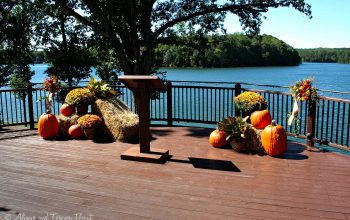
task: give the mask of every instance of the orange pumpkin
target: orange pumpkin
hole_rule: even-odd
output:
[[[209,143],[214,147],[222,147],[226,145],[227,145],[226,136],[227,138],[227,133],[225,131],[221,131],[217,129],[210,134],[209,141]]]
[[[67,117],[75,113],[75,108],[65,103],[65,104],[62,105],[60,109],[61,114]]]
[[[68,131],[68,134],[75,139],[80,139],[84,136],[84,132],[82,128],[80,127],[82,126],[77,125],[74,125],[70,126],[70,127]]]
[[[270,124],[271,124],[271,116],[268,110],[259,110],[261,111],[256,111],[251,114],[250,119],[251,123],[255,128],[259,129],[263,129]]]
[[[287,136],[285,131],[281,125],[275,124],[277,123],[273,120],[271,124],[271,125],[266,126],[266,128],[262,131],[261,136],[262,143],[263,147],[268,155],[273,156],[279,156],[283,155],[287,148]]]
[[[44,139],[51,139],[57,136],[59,131],[58,121],[55,115],[54,115],[49,112],[40,116],[38,123],[38,132],[40,136]]]

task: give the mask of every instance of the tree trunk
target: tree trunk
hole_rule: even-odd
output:
[[[60,14],[60,26],[62,38],[62,44],[61,44],[64,55],[66,58],[68,55],[68,49],[67,36],[65,27],[66,17],[63,12],[61,13]],[[69,71],[69,67],[65,64],[64,63],[63,70],[67,78],[68,82],[68,86],[71,87],[73,83],[73,76],[71,72]]]

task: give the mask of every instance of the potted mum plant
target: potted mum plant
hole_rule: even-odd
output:
[[[89,89],[85,88],[76,88],[78,89],[74,89],[69,92],[66,97],[65,102],[66,103],[77,108],[77,113],[80,114],[86,114],[88,110],[88,105],[92,103],[93,99],[93,96]]]
[[[84,133],[87,139],[92,140],[95,138],[96,129],[97,129],[101,126],[103,122],[101,118],[97,115],[91,114],[87,114],[80,117],[77,122],[83,129],[84,131]]]
[[[253,92],[245,92],[241,94],[234,98],[234,105],[236,110],[240,115],[242,117],[250,116],[252,113],[258,110],[263,110],[267,108],[267,104],[266,100],[262,96],[257,93]]]

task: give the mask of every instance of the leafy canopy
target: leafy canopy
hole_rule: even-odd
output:
[[[154,49],[160,42],[172,42],[172,39],[179,29],[181,23],[183,29],[202,34],[213,32],[223,29],[223,23],[225,16],[228,12],[238,15],[241,23],[245,31],[250,34],[258,33],[262,22],[263,14],[271,8],[284,7],[292,7],[310,17],[311,17],[311,6],[302,0],[201,0],[163,0],[161,1],[149,0],[52,0],[57,4],[69,15],[74,17],[83,24],[89,27],[97,34],[109,40],[113,44],[118,62],[125,74],[149,74],[153,72],[154,53]],[[77,4],[78,8],[70,7]]]
[[[31,38],[32,32],[31,25],[35,19],[34,13],[35,9],[33,6],[31,1],[19,0],[2,0],[0,3],[0,86],[10,81],[13,87],[19,87],[26,86],[31,78],[35,74],[29,69],[29,64],[32,63],[31,50]]]

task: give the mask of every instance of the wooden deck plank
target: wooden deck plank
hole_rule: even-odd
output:
[[[115,219],[119,217],[125,219],[141,219],[145,218],[164,219],[316,219],[320,218],[333,219],[347,219],[350,213],[350,175],[348,171],[350,167],[350,161],[348,157],[329,152],[321,153],[304,151],[304,146],[291,142],[285,159],[238,154],[229,149],[215,149],[210,146],[207,139],[210,130],[197,128],[157,128],[151,129],[155,140],[150,144],[156,147],[169,149],[174,160],[162,165],[151,164],[120,160],[120,154],[133,145],[120,143],[112,143],[100,144],[89,141],[46,141],[37,136],[28,136],[15,139],[0,139],[0,207],[12,206],[10,214],[16,210],[36,215],[55,210],[67,216],[79,212],[87,214],[93,213],[96,219]],[[232,161],[242,172],[231,172],[214,170],[196,169],[189,162],[187,157]],[[7,213],[0,211],[0,218]]]
[[[309,189],[304,189],[307,191],[300,191],[304,188],[306,188],[303,186],[308,184],[302,184],[302,186],[297,186],[299,189],[298,193],[299,192],[310,193],[315,191],[315,193],[328,193],[323,191],[321,192],[318,191],[321,189],[323,188],[312,187],[315,188],[313,191]],[[255,179],[256,183],[259,183],[261,188],[265,186],[263,185],[266,185],[267,178],[263,178],[262,180],[257,180],[257,178]],[[127,174],[129,173],[124,174],[123,170],[119,168],[118,169],[118,175],[114,176],[117,177],[121,177],[129,175]],[[134,175],[137,176],[144,178],[142,175],[143,170],[140,171],[136,173],[133,172]],[[96,173],[91,175],[95,176],[99,178],[103,178],[104,176],[98,173]],[[113,176],[115,175],[113,172],[113,171],[106,170],[105,172],[109,172],[109,176]],[[338,189],[343,189],[339,187],[338,188],[334,188],[335,191],[339,193],[340,193],[344,192]],[[234,181],[243,181],[242,183],[243,184],[249,184],[245,182],[243,182],[246,180],[238,179]],[[296,188],[293,184],[286,186],[289,187],[293,187],[293,189]],[[82,177],[85,177],[89,175],[87,172],[86,174],[82,175]],[[239,174],[235,174],[239,177],[241,176]],[[49,169],[47,172],[51,172]],[[273,178],[271,179],[274,181],[275,181]],[[45,171],[46,170],[42,171],[45,172]],[[137,169],[139,168],[134,168]]]
[[[238,201],[236,206],[233,201],[217,200],[221,203],[215,204],[218,202],[210,198],[204,200],[200,197],[186,197],[168,193],[170,195],[163,193],[159,195],[155,195],[152,193],[146,197],[148,202],[159,207],[163,207],[167,208],[167,204],[170,202],[171,207],[175,207],[181,210],[185,210],[189,209],[204,212],[208,214],[208,209],[214,212],[222,212],[226,211],[225,213],[231,216],[237,216],[237,213],[241,213],[241,217],[243,217],[243,213],[246,217],[253,215],[254,210],[257,215],[253,217],[263,216],[265,218],[273,218],[273,216],[277,216],[280,218],[288,219],[288,211],[286,216],[281,215],[280,212],[284,208],[279,206],[277,211],[268,211],[268,208],[264,207],[255,207],[262,204],[255,204],[254,208],[250,205],[249,209],[244,209],[244,201]],[[139,199],[144,197],[141,193],[125,192],[123,194],[123,190],[115,190],[114,187],[110,189],[104,188],[102,192],[105,191],[102,196],[96,196],[96,200],[90,200],[90,205],[95,203],[104,207],[108,206],[110,202],[114,208],[115,207],[121,208],[116,205],[122,201],[138,201]],[[47,198],[55,198],[55,202],[60,202],[60,196],[47,196],[48,193],[43,193],[36,190],[32,193],[32,189],[25,188],[24,196],[35,196],[35,198],[30,198],[29,201],[33,200],[37,201],[41,199],[45,199],[45,204],[48,204]],[[300,214],[290,210],[289,212],[295,216],[302,217],[318,217],[318,212],[313,215],[312,211],[303,212]],[[335,219],[343,219],[341,213],[337,216],[334,215],[330,216],[325,211],[323,217],[331,217]],[[70,203],[69,207],[75,207],[76,199],[72,200],[65,199],[65,204]],[[20,190],[16,191],[16,187],[9,188],[10,192],[14,193],[12,196],[16,193],[20,193]],[[111,194],[118,195],[118,198],[107,196]],[[24,199],[22,194],[17,194],[22,200]],[[49,203],[52,205],[57,206],[57,203]],[[13,182],[11,182],[10,186],[14,186]],[[132,206],[128,202],[128,207]],[[210,203],[210,207],[208,207],[207,203]],[[9,187],[4,186],[8,189]]]
[[[303,176],[300,170],[294,171],[296,172],[289,170],[283,170],[283,172],[282,173],[280,168],[279,170],[280,172],[276,174],[276,172],[274,172],[270,173],[266,171],[272,171],[273,168],[267,170],[264,169],[265,172],[261,175],[263,176],[274,176],[278,178],[284,177],[289,178],[287,177],[293,176],[293,178],[297,178],[314,181],[316,180],[320,180],[332,183],[346,187],[348,187],[350,183],[348,183],[349,181],[346,175],[344,175],[348,173],[347,171],[344,173],[340,173],[341,176],[345,176],[342,181],[335,181],[324,174],[321,175],[321,173],[315,176],[310,177],[312,178]],[[21,159],[22,160],[29,160],[33,162],[37,162],[40,163],[44,162],[41,156],[26,153],[25,157],[20,155],[16,156],[11,156],[2,154],[3,156],[7,156],[11,157],[15,160]],[[255,175],[258,172],[262,173],[261,172],[261,170],[258,171],[245,169],[244,171]],[[51,156],[54,156],[56,159],[50,159],[50,161],[55,161],[59,156],[57,154],[53,153],[52,152]],[[87,162],[86,160],[84,165],[88,164],[93,164],[94,160],[88,160]],[[113,166],[118,166],[118,163],[113,164],[113,162],[108,165]],[[72,161],[72,159],[70,159],[71,164],[73,162],[77,165],[76,161]],[[65,160],[64,154],[61,159]],[[45,159],[45,156],[49,156],[49,154],[43,155]],[[27,155],[31,155],[30,159]],[[187,165],[186,170],[189,166],[191,165]],[[101,164],[105,166],[106,163]],[[79,165],[83,165],[84,164],[77,164]],[[171,164],[169,164],[171,167],[172,162]],[[240,165],[242,166],[241,162]],[[73,158],[73,156],[70,157]],[[36,159],[39,158],[38,160]],[[344,185],[347,184],[346,186]]]

